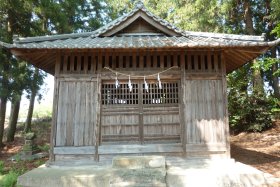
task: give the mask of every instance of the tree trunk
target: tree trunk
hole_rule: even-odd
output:
[[[35,99],[37,92],[34,90],[32,90],[30,100],[28,112],[26,121],[25,125],[24,132],[28,132],[31,131],[31,124],[32,120],[33,112],[34,107]]]
[[[7,97],[1,97],[0,104],[0,147],[3,147],[4,146],[3,142],[4,128],[5,123],[6,109],[7,101]]]
[[[14,141],[14,138],[16,130],[18,118],[19,112],[20,107],[21,95],[17,95],[15,99],[14,98],[11,105],[11,109],[10,116],[9,125],[7,137],[7,142],[11,142]]]
[[[279,76],[277,75],[272,75],[272,85],[274,92],[274,96],[278,99],[280,99],[280,95],[279,80]],[[273,63],[272,70],[272,72],[273,74],[278,71],[279,67],[279,65],[277,61],[274,65]],[[271,50],[271,57],[273,58],[277,58],[276,51],[276,47],[273,47]]]
[[[253,92],[257,94],[264,94],[264,84],[263,80],[261,76],[261,72],[260,68],[256,66],[257,62],[256,60],[253,60],[252,65],[253,69],[252,82],[253,88]],[[250,0],[245,0],[244,3],[244,14],[245,28],[246,34],[253,35],[255,34],[253,22],[253,17],[251,7]]]

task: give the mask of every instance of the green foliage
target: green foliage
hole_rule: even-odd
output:
[[[14,187],[16,185],[18,176],[19,176],[19,173],[13,172],[15,171],[10,171],[9,173],[1,177],[0,184],[1,187]]]
[[[0,175],[4,173],[4,162],[2,161],[0,161]]]
[[[272,32],[272,33],[277,34],[278,37],[280,37],[280,22],[274,29]]]
[[[230,115],[229,117],[230,125],[233,131],[236,132],[246,131],[249,132],[260,132],[267,129],[272,126],[272,118],[271,120],[272,114],[271,101],[267,98],[265,96],[253,94],[251,95],[243,95],[236,97],[232,96],[228,99],[230,99],[229,111]]]
[[[229,119],[231,130],[235,132],[248,131],[255,131],[259,132],[271,127],[272,123],[272,119],[274,98],[270,96],[269,97],[264,94],[258,94],[257,92],[253,92],[251,78],[250,69],[250,65],[248,64],[243,67],[229,74],[227,78],[228,86]]]
[[[39,150],[41,150],[43,152],[48,152],[50,149],[50,145],[49,144],[45,144],[43,145],[38,145]]]

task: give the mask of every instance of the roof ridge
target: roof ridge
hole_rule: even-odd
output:
[[[16,43],[22,43],[39,42],[46,41],[57,40],[62,39],[60,40],[71,38],[86,37],[91,36],[92,32],[94,32],[95,31],[92,31],[88,32],[74,33],[62,34],[46,35],[42,36],[30,37],[25,37],[23,38],[19,37],[14,39],[13,42]]]
[[[222,33],[204,32],[199,32],[189,31],[185,31],[185,36],[194,36],[205,37],[214,38],[229,39],[240,40],[245,41],[243,40],[252,41],[265,41],[265,33],[264,33],[260,36],[253,35],[233,34]]]

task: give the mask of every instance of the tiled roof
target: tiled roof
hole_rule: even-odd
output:
[[[139,47],[139,43],[148,38],[140,35],[132,37],[114,37],[104,38],[103,34],[114,28],[121,24],[134,15],[139,11],[142,11],[153,20],[165,27],[168,28],[178,34],[178,37],[149,37],[153,40],[150,42],[145,42],[146,45],[140,47],[179,47],[193,47],[202,46],[207,47],[239,45],[245,46],[258,45],[267,45],[267,43],[263,43],[265,37],[261,36],[240,35],[213,33],[198,32],[182,31],[175,26],[153,14],[145,8],[142,2],[138,2],[133,10],[127,14],[124,15],[100,28],[92,32],[77,33],[35,37],[19,38],[14,40],[14,44],[12,46],[8,45],[7,47],[12,48],[74,48],[96,48],[105,47],[112,48],[112,45],[119,49],[119,46],[123,46],[122,42],[130,41],[128,47]],[[96,43],[101,45],[99,46],[95,46]],[[109,40],[111,44],[107,43]]]
[[[171,37],[165,36],[144,36],[138,35],[136,36],[125,36],[103,37],[83,37],[63,39],[54,40],[50,41],[32,42],[23,42],[11,44],[6,44],[6,47],[10,48],[19,49],[25,48],[26,49],[73,49],[77,48],[84,49],[116,48],[122,49],[127,48],[198,48],[196,47],[202,48],[217,47],[221,48],[226,47],[241,47],[268,46],[272,46],[280,42],[280,39],[273,42],[267,42],[252,40],[233,39],[204,36],[196,36],[192,35],[186,36],[175,36]]]
[[[21,38],[16,38],[13,44],[8,44],[0,41],[0,46],[10,49],[16,56],[19,55],[24,59],[34,64],[50,73],[54,74],[54,66],[55,58],[53,54],[58,50],[89,49],[95,50],[96,49],[129,49],[176,49],[180,50],[189,49],[203,49],[212,50],[212,48],[223,49],[225,50],[225,59],[227,63],[227,72],[230,72],[263,53],[271,47],[280,44],[280,39],[270,42],[265,42],[265,37],[263,36],[236,35],[232,34],[213,33],[182,31],[173,25],[153,14],[144,7],[143,3],[138,2],[133,10],[127,14],[94,31],[90,32],[67,34]],[[136,20],[137,16],[147,19],[161,28],[162,33],[133,33],[122,35],[116,34],[122,26],[131,24],[132,22]],[[29,56],[37,52],[41,54],[37,57],[37,61]]]

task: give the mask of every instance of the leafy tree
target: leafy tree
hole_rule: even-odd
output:
[[[19,61],[15,60],[17,59],[12,59],[12,65],[14,66],[12,69],[12,76],[11,87],[13,88],[10,93],[11,107],[9,123],[9,126],[7,136],[7,142],[15,141],[14,140],[14,136],[16,131],[16,127],[19,113],[21,97],[22,97],[23,90],[27,88],[28,83],[28,79],[30,72],[26,63],[27,62]]]
[[[34,69],[29,77],[29,82],[32,84],[29,84],[27,90],[28,96],[30,100],[28,112],[26,121],[24,131],[27,132],[31,131],[31,124],[33,112],[34,108],[35,98],[38,94],[38,90],[39,91],[41,86],[43,83],[44,79],[46,75],[46,74],[41,71],[37,68]]]

